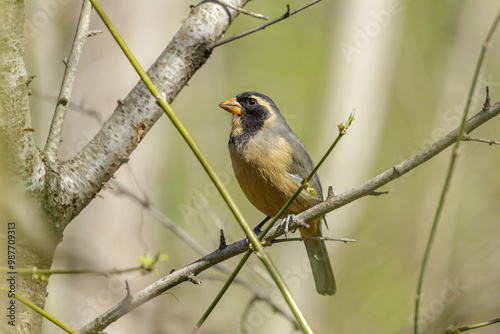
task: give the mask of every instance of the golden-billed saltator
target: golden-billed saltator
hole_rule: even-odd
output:
[[[268,217],[273,217],[301,185],[302,180],[313,170],[314,165],[305,147],[299,138],[290,128],[274,103],[268,96],[255,92],[245,92],[220,104],[222,108],[233,114],[229,143],[229,150],[236,179],[248,199],[254,206]],[[336,291],[336,285],[327,250],[324,241],[320,239],[308,239],[304,241],[318,293],[324,295],[333,295]],[[280,218],[284,218],[290,214],[297,214],[310,208],[323,201],[322,189],[318,175],[314,175],[308,184],[316,191],[303,190]],[[321,222],[326,223],[325,216],[309,222],[309,228],[299,228],[303,237],[321,237]]]

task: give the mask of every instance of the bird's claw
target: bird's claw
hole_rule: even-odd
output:
[[[293,213],[288,215],[281,221],[281,222],[279,226],[284,229],[285,233],[285,239],[287,236],[288,231],[289,233],[289,227],[290,223],[294,220],[295,215]],[[293,230],[292,233],[294,232]]]

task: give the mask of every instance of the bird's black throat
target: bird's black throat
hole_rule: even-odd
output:
[[[269,116],[265,114],[259,114],[257,115],[246,115],[242,116],[241,123],[242,128],[239,134],[235,134],[235,131],[231,131],[229,143],[233,144],[234,146],[239,147],[243,146],[253,137],[261,130],[264,125],[265,119]]]

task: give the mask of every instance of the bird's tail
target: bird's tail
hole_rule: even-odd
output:
[[[317,291],[320,295],[332,295],[336,293],[336,284],[328,253],[324,240],[305,240],[304,242],[310,263]],[[305,237],[322,237],[321,229],[319,225],[319,219],[310,223],[310,226],[315,228],[305,229],[301,229],[301,234]]]

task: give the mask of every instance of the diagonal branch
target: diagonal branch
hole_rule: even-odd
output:
[[[186,266],[164,277],[131,296],[124,307],[121,303],[113,307],[77,331],[81,334],[93,333],[102,330],[127,313],[182,282],[189,281],[196,275],[223,261],[240,254],[248,250],[248,243],[246,239],[229,245],[221,250],[217,250]],[[330,198],[314,207],[295,216],[294,220],[290,224],[289,228],[294,229],[303,224],[360,198],[371,194],[376,190],[424,163],[450,146],[456,141],[459,135],[460,128],[457,128],[435,143],[413,156],[377,176],[350,190]],[[470,132],[499,114],[500,114],[500,101],[487,110],[483,110],[466,122],[466,134]],[[270,241],[286,233],[280,226],[274,226],[266,236],[265,241]]]
[[[355,187],[350,190],[335,196],[316,206],[294,217],[297,223],[301,224],[328,213],[362,197],[369,195],[379,188],[400,177],[434,157],[455,143],[458,138],[460,131],[460,126],[433,144],[423,150],[364,183]],[[465,133],[468,134],[483,124],[500,114],[500,101],[487,110],[483,110],[468,120],[465,126]]]
[[[234,35],[230,37],[213,45],[214,48],[233,41],[239,39],[256,32],[264,29],[283,20],[288,18],[293,15],[323,0],[313,0],[313,1],[295,10],[291,11],[289,5],[287,5],[287,11],[282,15],[266,23],[256,27],[244,32]]]
[[[77,70],[86,40],[89,36],[89,28],[92,6],[89,0],[84,0],[77,27],[73,44],[69,55],[65,64],[66,66],[56,106],[44,152],[50,162],[56,162],[59,147],[62,140],[62,130],[73,88]]]

